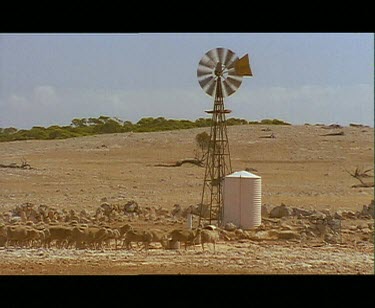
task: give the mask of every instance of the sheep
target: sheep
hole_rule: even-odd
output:
[[[150,234],[151,232],[152,238],[151,242],[159,242],[163,248],[166,248],[167,246],[167,236],[164,231],[157,229],[153,229],[149,230]]]
[[[96,234],[95,235],[95,242],[102,250],[103,248],[103,244],[102,246],[103,241],[107,243],[108,246],[110,246],[110,241],[111,239],[115,239],[115,249],[117,249],[117,241],[120,237],[120,233],[119,230],[115,229],[111,229],[110,227],[106,226],[101,228],[100,228]]]
[[[85,225],[87,226],[75,226],[72,231],[72,242],[75,242],[76,246],[77,249],[83,247],[85,243],[89,245],[94,245],[98,243],[98,238],[97,234],[101,228],[94,226],[89,226]]]
[[[134,242],[141,242],[144,244],[144,248],[145,248],[147,252],[148,250],[149,245],[153,238],[153,237],[152,233],[148,231],[144,231],[136,230],[131,229],[125,233],[124,241],[123,244],[123,248],[125,245],[127,249],[131,249],[132,247],[131,243]]]
[[[119,238],[120,240],[121,236],[119,230],[115,229],[108,229],[108,233],[106,241],[109,243],[110,240],[113,239],[115,240],[115,249],[117,250],[118,247],[117,242]]]
[[[168,239],[175,242],[175,241],[184,242],[185,244],[185,250],[187,250],[187,246],[188,244],[192,245],[196,245],[194,244],[199,241],[201,232],[202,230],[199,228],[195,230],[188,230],[176,229],[170,232],[168,236]]]
[[[0,247],[6,246],[5,245],[7,238],[7,234],[6,230],[5,225],[0,223]]]
[[[42,245],[45,239],[45,234],[42,230],[38,230],[33,228],[27,228],[27,235],[25,240],[27,244],[28,242],[29,247],[32,247],[35,242],[40,241],[41,246]]]
[[[56,242],[56,247],[63,247],[65,243],[68,247],[68,242],[72,235],[73,226],[56,225],[52,225],[48,227],[48,231],[45,231],[46,234],[45,245],[46,248],[50,248],[51,244],[55,239]]]
[[[118,228],[119,233],[120,231],[120,236],[123,237],[128,231],[133,229],[131,225],[127,224],[123,225],[122,227]]]
[[[157,229],[147,230],[149,231],[134,230],[132,226],[128,224],[126,224],[116,230],[120,233],[120,237],[124,237],[124,242],[122,247],[126,246],[127,248],[131,248],[131,242],[137,242],[137,243],[141,242],[148,247],[151,242],[158,242],[163,246],[161,247],[166,247],[166,242],[167,238],[165,234],[162,230]],[[129,231],[135,231],[130,233]]]
[[[7,240],[5,244],[6,249],[11,243],[19,244],[22,244],[23,247],[23,245],[27,236],[27,229],[25,226],[19,225],[15,225],[11,226],[7,226],[7,231],[6,229],[7,235]]]
[[[201,242],[203,252],[204,250],[204,243],[212,243],[214,248],[214,254],[216,251],[216,243],[219,239],[219,232],[215,230],[203,229],[201,232]]]

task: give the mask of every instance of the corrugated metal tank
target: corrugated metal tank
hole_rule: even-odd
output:
[[[248,229],[256,227],[261,224],[261,177],[258,176],[246,171],[238,171],[240,172],[235,172],[225,177],[223,189],[223,224],[230,222],[243,229]]]

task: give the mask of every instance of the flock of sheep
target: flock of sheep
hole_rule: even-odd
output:
[[[93,249],[132,249],[135,242],[140,249],[148,251],[150,243],[160,243],[161,247],[165,249],[172,248],[173,244],[177,242],[185,244],[185,251],[189,245],[201,244],[204,251],[204,243],[212,243],[215,252],[215,243],[219,239],[220,231],[216,229],[200,228],[192,230],[186,229],[175,229],[169,232],[166,232],[159,229],[139,229],[135,228],[128,223],[116,228],[104,224],[98,225],[92,225],[84,224],[73,221],[68,223],[51,224],[47,225],[30,222],[5,225],[5,224],[0,225],[0,246],[10,247],[35,248],[40,247],[49,248],[53,247],[60,248]]]

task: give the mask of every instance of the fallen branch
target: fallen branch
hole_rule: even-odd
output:
[[[0,168],[11,168],[28,169],[33,169],[29,163],[26,162],[28,161],[24,158],[22,158],[21,163],[21,165],[17,165],[16,163],[12,163],[8,165],[4,164],[0,164]]]
[[[340,136],[344,135],[344,132],[342,131],[335,133],[329,133],[321,135],[319,136]]]
[[[202,161],[201,160],[193,159],[184,159],[186,160],[178,161],[174,164],[157,164],[153,166],[162,167],[179,167],[186,163],[188,163],[196,165],[200,167],[203,167],[204,165]]]
[[[368,182],[366,183],[360,180],[361,182],[361,184],[352,185],[352,188],[370,188],[374,187],[374,182]]]
[[[2,164],[0,164],[0,168],[11,168],[28,169],[34,169],[28,164],[17,165],[16,163],[12,163],[8,165]]]
[[[337,124],[332,124],[328,126],[324,126],[320,127],[323,129],[340,129],[343,127]]]
[[[352,185],[352,188],[365,188],[374,187],[374,182],[365,182],[360,178],[369,177],[373,177],[373,174],[372,176],[367,174],[369,172],[373,170],[373,168],[362,171],[361,168],[357,167],[354,172],[355,173],[352,173],[345,169],[346,172],[350,174],[353,178],[357,179],[361,184]]]
[[[264,136],[260,136],[259,138],[271,138],[272,139],[277,137],[273,134],[275,133],[272,133],[272,134]]]

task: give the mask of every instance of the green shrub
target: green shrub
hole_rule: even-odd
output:
[[[203,132],[196,135],[195,140],[199,148],[203,151],[207,150],[209,146],[210,141],[210,137],[208,133],[207,132]]]
[[[281,120],[276,119],[270,120],[272,119],[264,119],[262,120],[261,120],[260,124],[267,125],[292,125],[289,123],[285,122]]]

